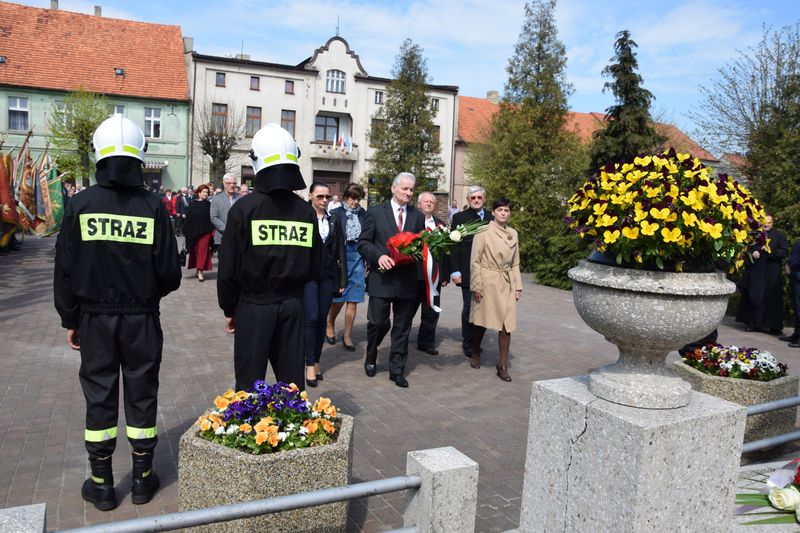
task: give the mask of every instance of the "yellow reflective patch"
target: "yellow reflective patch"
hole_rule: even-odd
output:
[[[280,160],[282,155],[278,154],[273,154],[275,155],[268,156],[263,159],[264,164],[265,163],[269,163]]]
[[[128,426],[126,428],[126,434],[129,439],[147,439],[156,437],[156,427],[143,428],[139,428]]]
[[[114,427],[101,430],[93,430],[85,429],[85,442],[102,442],[114,439],[117,437],[118,429],[117,427]]]
[[[311,247],[314,228],[312,223],[277,220],[252,220],[251,225],[252,244],[255,246],[265,245],[272,246],[279,245]]]
[[[82,241],[110,241],[137,244],[152,245],[154,241],[154,229],[155,223],[154,218],[129,216],[104,213],[88,213],[79,215]]]
[[[296,156],[293,154],[288,154],[287,153],[286,158],[291,161],[297,162],[297,156]]]
[[[123,147],[123,151],[138,156],[140,151],[137,147],[130,145],[124,145]]]
[[[100,149],[99,153],[101,156],[106,155],[113,152],[115,150],[115,146],[111,145]]]

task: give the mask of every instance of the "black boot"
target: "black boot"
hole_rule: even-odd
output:
[[[152,498],[160,486],[159,478],[153,469],[152,465],[153,453],[140,453],[132,452],[133,467],[132,474],[132,503],[137,505],[148,503]]]
[[[91,477],[84,482],[81,492],[83,499],[93,504],[98,510],[107,511],[114,509],[118,505],[114,489],[114,485],[112,467],[112,458],[108,457],[90,460],[91,470]]]

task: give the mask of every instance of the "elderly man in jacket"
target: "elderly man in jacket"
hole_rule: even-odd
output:
[[[223,176],[224,193],[215,195],[211,198],[210,207],[210,217],[215,229],[214,242],[215,248],[218,248],[222,241],[222,237],[224,233],[230,208],[242,195],[238,191],[235,175],[228,173]]]

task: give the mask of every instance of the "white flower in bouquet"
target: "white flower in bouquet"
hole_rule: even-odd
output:
[[[788,488],[780,489],[773,489],[768,496],[769,500],[773,507],[785,511],[796,511],[800,502],[800,492],[793,485]]]
[[[224,434],[226,430],[225,427],[224,427],[220,425],[214,432],[216,435],[220,435]]]
[[[450,232],[449,236],[451,241],[456,242],[456,243],[461,241],[462,239],[462,233],[458,230],[454,230]]]

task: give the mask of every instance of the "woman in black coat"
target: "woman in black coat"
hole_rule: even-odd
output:
[[[185,245],[189,253],[188,269],[195,268],[198,281],[204,282],[203,272],[211,270],[212,266],[211,259],[211,244],[213,243],[214,227],[211,221],[210,214],[209,189],[207,185],[203,184],[196,189],[196,199],[191,202],[187,208],[185,224],[183,230],[186,241]]]
[[[309,200],[316,214],[318,222],[317,227],[326,249],[325,262],[320,280],[307,282],[304,289],[304,346],[306,366],[306,384],[311,387],[317,387],[317,381],[324,378],[319,363],[325,335],[326,321],[334,294],[339,295],[347,285],[346,256],[344,233],[336,217],[327,214],[327,207],[331,197],[329,186],[315,181],[309,188]]]

